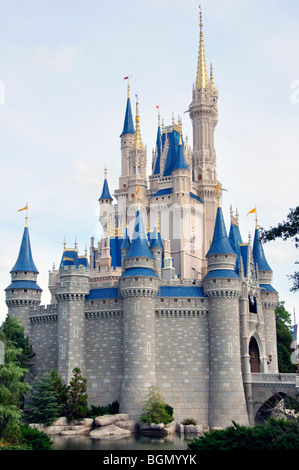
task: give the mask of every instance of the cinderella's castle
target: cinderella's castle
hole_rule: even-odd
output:
[[[141,133],[138,98],[134,120],[132,112],[129,84],[121,142],[121,171],[118,188],[111,197],[106,171],[99,203],[99,216],[103,229],[102,240],[96,244],[92,236],[89,253],[79,257],[77,247],[64,249],[59,268],[49,273],[49,288],[52,296],[51,305],[40,306],[41,290],[37,283],[38,271],[33,260],[27,223],[25,227],[18,258],[11,271],[11,284],[5,289],[9,316],[18,317],[29,336],[36,354],[31,378],[55,368],[65,381],[69,381],[74,367],[80,367],[83,376],[87,378],[90,404],[103,405],[118,399],[122,411],[137,421],[150,385],[157,384],[166,402],[173,407],[176,421],[191,416],[199,423],[215,427],[225,427],[233,420],[243,423],[253,423],[253,416],[248,404],[252,398],[251,374],[273,374],[278,373],[275,316],[277,293],[271,285],[272,272],[266,260],[256,227],[253,244],[242,241],[238,223],[238,215],[231,213],[231,227],[226,228],[220,202],[222,187],[217,178],[214,133],[218,118],[217,108],[218,92],[213,79],[213,71],[207,72],[203,35],[202,17],[200,14],[200,34],[197,70],[189,112],[193,127],[193,145],[183,138],[181,119],[166,126],[159,119],[151,175],[147,175],[147,156]]]

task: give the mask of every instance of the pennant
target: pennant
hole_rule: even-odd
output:
[[[217,184],[216,187],[216,193],[218,197],[219,195],[219,184]]]
[[[159,107],[160,106],[156,105],[156,109],[159,109]]]
[[[135,197],[137,196],[140,191],[140,190],[139,186],[136,192]]]
[[[255,213],[256,211],[255,207],[254,209],[247,213],[247,216],[252,213]]]
[[[129,78],[129,76],[125,77],[124,76],[124,80],[130,79]]]
[[[28,204],[23,208],[18,210],[18,212],[25,210],[28,210]]]

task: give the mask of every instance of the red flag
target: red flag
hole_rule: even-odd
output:
[[[129,79],[129,76],[125,77],[124,76],[124,80]]]
[[[156,105],[156,108],[159,109],[159,107],[160,106]]]

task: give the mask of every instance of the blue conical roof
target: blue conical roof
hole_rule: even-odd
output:
[[[172,171],[179,169],[189,169],[188,165],[187,165],[184,153],[184,149],[182,144],[181,141],[178,147],[177,157]]]
[[[159,247],[163,248],[163,245],[160,234],[159,233],[157,227],[155,227],[153,233],[150,234],[150,238],[149,240],[151,249],[153,247]]]
[[[149,247],[147,237],[145,232],[144,227],[141,211],[139,209],[136,214],[135,225],[130,247],[126,255],[126,258],[135,257],[143,257],[154,258]]]
[[[156,175],[156,174],[160,174],[160,164],[162,147],[161,132],[160,124],[158,127],[156,143],[156,147],[157,155],[155,165],[153,170],[153,174]]]
[[[242,244],[243,243],[241,235],[239,228],[239,226],[233,223],[232,222],[230,229],[229,236],[229,240],[232,247],[237,256],[236,265],[236,272],[239,272],[240,261],[241,253],[240,244]]]
[[[130,239],[128,233],[128,228],[126,228],[125,236],[123,240],[123,242],[121,246],[121,249],[129,249],[131,242],[130,244]]]
[[[207,256],[211,254],[235,254],[233,249],[228,238],[224,220],[222,211],[221,207],[218,207],[217,212],[214,231],[213,240],[209,250]]]
[[[39,273],[34,263],[32,256],[28,227],[25,227],[24,230],[18,258],[14,266],[10,272],[19,272],[21,271]]]
[[[104,180],[103,186],[102,193],[99,199],[100,200],[104,199],[108,199],[112,200],[112,198],[110,194],[108,183],[106,177]]]
[[[123,130],[121,136],[127,134],[133,134],[135,133],[133,119],[132,111],[131,106],[130,99],[128,96],[127,102],[125,116],[124,125]]]
[[[272,271],[266,259],[264,252],[262,243],[260,239],[259,229],[257,228],[256,227],[253,248],[253,255],[255,266],[257,263],[259,271],[260,270],[268,271]]]

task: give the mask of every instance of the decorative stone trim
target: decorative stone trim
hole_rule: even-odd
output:
[[[40,304],[40,300],[26,300],[22,299],[24,300],[6,300],[6,304],[9,308],[14,307],[22,307],[27,306],[25,307],[31,306],[29,307],[39,306]]]
[[[52,315],[36,316],[32,316],[31,315],[30,320],[32,324],[49,323],[56,323],[58,320],[58,315],[56,314],[57,315]]]
[[[275,302],[262,302],[262,307],[265,309],[271,309],[275,310],[278,304]]]
[[[78,293],[62,293],[60,294],[56,294],[55,296],[58,303],[64,301],[84,301],[86,296],[86,294]]]
[[[127,288],[123,290],[121,288],[121,294],[124,298],[133,297],[156,297],[158,291],[157,289],[153,289],[145,288],[141,287],[143,288]]]
[[[106,318],[122,318],[122,311],[120,310],[116,311],[106,311],[98,312],[100,311],[92,312],[85,312],[85,315],[87,319]]]
[[[212,290],[210,291],[208,290],[204,293],[206,294],[208,298],[240,298],[242,292],[238,291],[218,290]]]
[[[207,318],[208,316],[208,311],[206,310],[187,310],[183,309],[181,310],[156,310],[156,316],[159,318]]]

